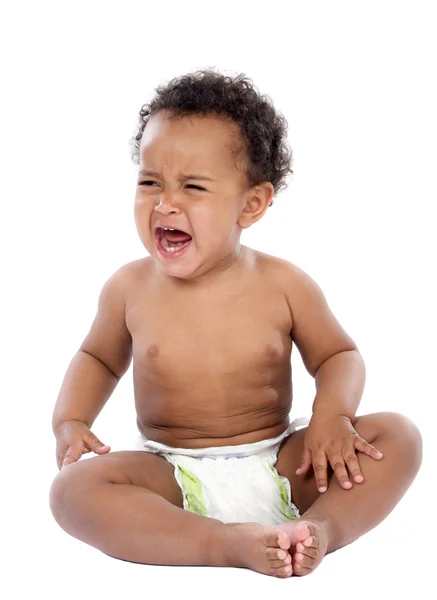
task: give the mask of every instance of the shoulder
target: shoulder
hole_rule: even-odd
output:
[[[289,293],[295,290],[307,287],[317,286],[316,282],[301,268],[295,264],[285,259],[255,250],[256,263],[260,271],[265,277],[269,277],[285,290],[283,291]]]
[[[285,259],[257,251],[257,257],[256,261],[259,269],[260,274],[263,280],[268,282],[271,287],[276,289],[286,300],[293,320],[302,309],[315,302],[319,304],[325,303],[325,297],[321,288],[318,284],[310,275],[297,265]]]
[[[126,289],[143,278],[153,273],[153,262],[151,257],[145,257],[131,261],[119,267],[113,274],[110,279],[112,279],[119,285]]]
[[[100,293],[99,302],[109,302],[120,307],[120,310],[124,309],[131,294],[136,288],[138,283],[148,277],[148,272],[152,272],[151,266],[148,257],[139,259],[124,264],[114,271],[110,276],[105,279]]]

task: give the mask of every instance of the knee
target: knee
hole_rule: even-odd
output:
[[[63,526],[68,512],[74,502],[74,498],[81,493],[83,479],[82,475],[83,467],[82,463],[78,462],[64,467],[56,476],[51,485],[49,493],[49,503],[52,514],[59,525]]]
[[[418,470],[422,461],[422,436],[416,424],[409,418],[399,413],[393,412],[380,413],[381,421],[381,433],[384,437],[389,436],[396,445],[398,451],[404,460],[410,460],[416,466]]]

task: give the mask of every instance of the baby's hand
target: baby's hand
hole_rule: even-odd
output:
[[[98,454],[106,453],[110,451],[110,447],[103,444],[91,431],[83,422],[76,420],[69,420],[58,426],[55,431],[56,441],[57,439],[56,453],[57,465],[59,470],[68,465],[79,460],[82,454],[92,451]]]
[[[377,449],[362,438],[354,428],[351,421],[348,417],[323,411],[314,412],[306,433],[304,443],[304,449],[300,468],[295,472],[300,475],[305,474],[312,465],[314,470],[317,486],[320,492],[326,492],[328,485],[328,478],[327,467],[329,462],[341,486],[345,489],[353,488],[345,464],[357,484],[364,480],[356,454],[357,450],[366,454],[375,459],[379,459],[383,456]]]

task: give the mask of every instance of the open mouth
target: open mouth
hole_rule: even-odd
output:
[[[155,229],[155,236],[158,249],[160,250],[162,254],[172,257],[180,256],[191,244],[192,238],[189,234],[180,230],[170,230],[159,227]]]

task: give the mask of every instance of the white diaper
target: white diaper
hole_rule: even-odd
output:
[[[160,454],[175,467],[174,474],[182,492],[184,509],[199,514],[220,520],[225,523],[240,522],[257,522],[265,526],[277,525],[300,517],[298,509],[291,501],[290,483],[286,477],[280,476],[274,466],[277,460],[277,453],[283,440],[299,428],[307,426],[310,421],[304,417],[293,420],[283,433],[276,437],[248,444],[193,449],[177,448],[146,439],[142,434],[136,440],[135,449]]]

